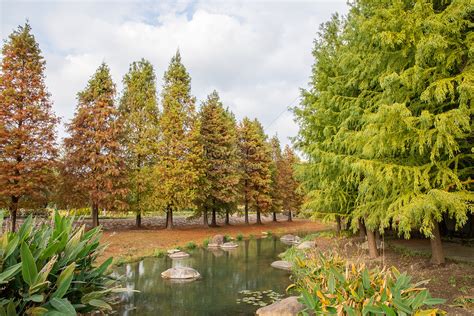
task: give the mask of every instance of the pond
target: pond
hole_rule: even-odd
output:
[[[230,250],[224,250],[220,249],[212,250],[198,248],[189,252],[191,256],[185,259],[175,260],[168,258],[148,258],[136,263],[128,264],[116,271],[125,276],[124,283],[127,288],[141,291],[137,293],[130,292],[123,295],[123,302],[118,308],[118,315],[138,315],[142,316],[151,315],[249,315],[254,315],[256,310],[260,307],[236,301],[245,297],[238,292],[245,291],[261,291],[272,290],[277,293],[285,294],[285,289],[290,283],[288,272],[272,268],[269,264],[278,259],[278,255],[288,247],[275,237],[248,240],[237,242],[240,247]],[[161,272],[175,266],[187,266],[196,269],[201,275],[200,279],[192,282],[178,283],[161,278]],[[263,300],[269,302],[264,293]]]

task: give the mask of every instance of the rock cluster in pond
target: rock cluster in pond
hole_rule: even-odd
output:
[[[304,309],[304,305],[297,301],[298,296],[289,297],[262,308],[258,309],[256,313],[257,316],[295,316]]]
[[[224,243],[224,236],[222,235],[215,235],[211,240],[208,245],[208,247],[213,248],[214,248],[218,247]]]
[[[238,247],[238,244],[237,244],[233,242],[227,242],[222,244],[221,243],[220,248],[225,249],[233,249]]]
[[[296,248],[300,250],[302,250],[311,249],[316,247],[316,242],[314,241],[303,241],[303,242],[299,244]]]
[[[287,261],[281,260],[277,260],[279,261],[273,261],[275,262],[271,263],[271,266],[274,268],[285,270],[286,270],[290,271],[292,267],[292,263]]]
[[[186,258],[190,256],[188,253],[181,251],[177,251],[179,252],[175,252],[168,255],[170,257],[168,258],[175,259],[179,259]]]
[[[300,237],[294,235],[288,234],[287,235],[283,235],[279,240],[286,244],[299,244],[301,240]]]
[[[176,249],[169,249],[168,251],[167,249],[167,254],[170,255],[181,251],[182,250]]]
[[[185,280],[189,280],[198,279],[200,276],[199,272],[192,268],[188,267],[175,267],[167,270],[161,273],[162,278],[168,279]]]

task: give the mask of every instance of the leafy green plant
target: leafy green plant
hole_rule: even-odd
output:
[[[244,237],[243,234],[239,233],[238,235],[237,233],[236,240],[238,241],[242,241]]]
[[[191,241],[187,243],[185,247],[186,249],[191,250],[196,248],[197,246],[195,242]]]
[[[228,242],[232,240],[232,237],[228,235],[224,235],[224,242]]]
[[[427,306],[442,304],[445,300],[432,297],[427,289],[422,287],[427,281],[411,284],[411,278],[405,273],[400,273],[396,268],[384,269],[369,269],[363,264],[348,264],[340,256],[331,253],[327,255],[321,253],[312,255],[309,259],[298,255],[295,256],[293,270],[295,283],[288,288],[295,289],[301,293],[300,301],[306,306],[303,316],[313,312],[317,314],[374,315],[428,315],[445,314],[442,310],[436,308],[430,309],[423,309]]]
[[[208,245],[210,241],[210,238],[206,238],[203,242],[203,247],[207,248]]]
[[[99,244],[100,228],[95,228],[86,232],[85,226],[75,227],[73,223],[73,218],[62,217],[56,212],[51,223],[36,225],[32,217],[28,217],[17,232],[5,232],[0,239],[0,286],[1,290],[0,307],[0,315],[75,315],[79,313],[86,313],[98,310],[111,310],[112,293],[124,290],[114,286],[116,281],[110,277],[107,270],[112,261],[112,257],[98,266],[92,265],[105,248]]]
[[[166,255],[166,251],[162,249],[156,249],[154,252],[154,256],[158,258],[164,257]]]

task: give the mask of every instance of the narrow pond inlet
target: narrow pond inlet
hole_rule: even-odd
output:
[[[140,291],[123,294],[122,304],[117,307],[118,315],[216,315],[254,315],[257,309],[281,297],[286,296],[285,289],[290,283],[288,271],[272,268],[271,263],[278,259],[278,255],[290,247],[280,241],[278,237],[271,237],[235,242],[240,246],[233,249],[204,249],[200,248],[189,251],[190,256],[186,258],[175,260],[168,257],[160,258],[148,258],[136,263],[131,263],[117,269],[118,274],[123,275],[124,287]],[[161,278],[161,273],[170,267],[192,267],[201,274],[201,278],[193,281],[175,281]]]

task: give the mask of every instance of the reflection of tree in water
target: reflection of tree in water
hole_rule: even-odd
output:
[[[280,242],[271,238],[259,240],[246,240],[239,243],[239,247],[233,250],[225,251],[218,249],[212,251],[200,249],[190,251],[191,257],[177,261],[166,258],[152,258],[146,259],[140,264],[131,264],[126,284],[142,292],[130,295],[128,306],[124,306],[118,314],[124,314],[125,307],[129,307],[133,304],[138,309],[130,311],[127,315],[222,315],[226,314],[239,315],[249,315],[255,312],[256,307],[246,304],[236,304],[236,300],[239,296],[238,292],[242,290],[260,291],[272,289],[283,294],[285,288],[289,283],[288,274],[283,271],[273,269],[269,266],[286,247]],[[188,266],[194,268],[202,275],[202,279],[188,283],[177,284],[161,278],[160,273],[173,266]]]

